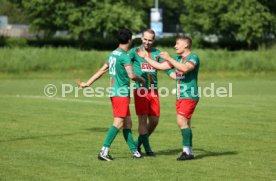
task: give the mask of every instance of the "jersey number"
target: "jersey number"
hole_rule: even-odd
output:
[[[115,67],[116,63],[116,58],[114,57],[110,57],[109,60],[109,74],[114,75],[116,75],[116,71]]]

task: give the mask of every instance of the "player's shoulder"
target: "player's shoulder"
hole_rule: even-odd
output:
[[[199,56],[195,53],[191,53],[189,57],[191,59],[199,59]]]
[[[191,53],[188,59],[189,62],[191,62],[195,65],[199,64],[200,62],[199,63],[199,58],[197,54],[193,53]]]
[[[125,53],[126,52],[121,49],[116,49],[112,51],[111,54],[111,55],[116,56],[121,56],[125,54]]]

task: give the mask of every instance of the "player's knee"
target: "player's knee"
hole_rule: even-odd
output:
[[[115,127],[119,129],[123,128],[124,124],[123,119],[116,119],[115,117],[113,124]]]
[[[149,123],[153,125],[157,125],[159,121],[159,117],[154,116],[150,116],[152,117],[149,117]]]

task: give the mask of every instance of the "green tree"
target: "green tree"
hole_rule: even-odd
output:
[[[111,35],[121,27],[127,27],[136,32],[146,26],[143,22],[143,12],[135,9],[130,6],[124,5],[122,1],[111,3],[111,0],[100,1],[94,0],[89,0],[87,1],[81,0],[20,0],[11,0],[20,5],[24,10],[28,16],[33,31],[44,31],[46,36],[50,37],[58,30],[67,30],[74,38],[80,39],[89,38],[96,34],[104,34]]]
[[[217,0],[196,1],[190,0],[183,0],[186,7],[186,11],[181,16],[181,23],[184,31],[194,34],[206,35],[215,34],[221,39],[226,39],[234,41],[245,41],[249,46],[253,43],[260,43],[270,35],[275,35],[275,22],[276,18],[270,11],[268,7],[262,4],[256,0],[223,0],[225,1]]]
[[[180,26],[179,28],[180,22],[180,15],[186,12],[185,6],[184,5],[183,0],[176,0],[172,1],[164,0],[160,0],[160,8],[162,8],[163,12],[163,19],[164,31],[167,32],[179,32],[180,30]]]
[[[22,10],[22,9],[17,6],[16,4],[11,2],[7,0],[0,0],[0,15],[4,15],[8,16],[8,19],[9,23],[14,24],[16,23],[19,24],[27,23],[28,21],[26,16]]]

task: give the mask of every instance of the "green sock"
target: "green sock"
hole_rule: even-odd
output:
[[[138,147],[140,147],[142,145],[143,141],[143,139],[141,135],[140,134],[136,142]]]
[[[111,145],[113,141],[118,133],[119,129],[112,125],[112,126],[108,131],[103,145],[104,147],[108,147],[108,149]]]
[[[124,138],[126,141],[128,145],[128,146],[132,152],[137,151],[136,145],[133,139],[132,133],[131,129],[123,129],[123,132]]]
[[[144,134],[146,135],[139,135],[142,137],[143,145],[145,149],[146,152],[152,152],[149,142],[149,138],[148,134]]]
[[[191,128],[185,128],[181,130],[182,134],[182,140],[183,146],[192,147],[192,132]]]

